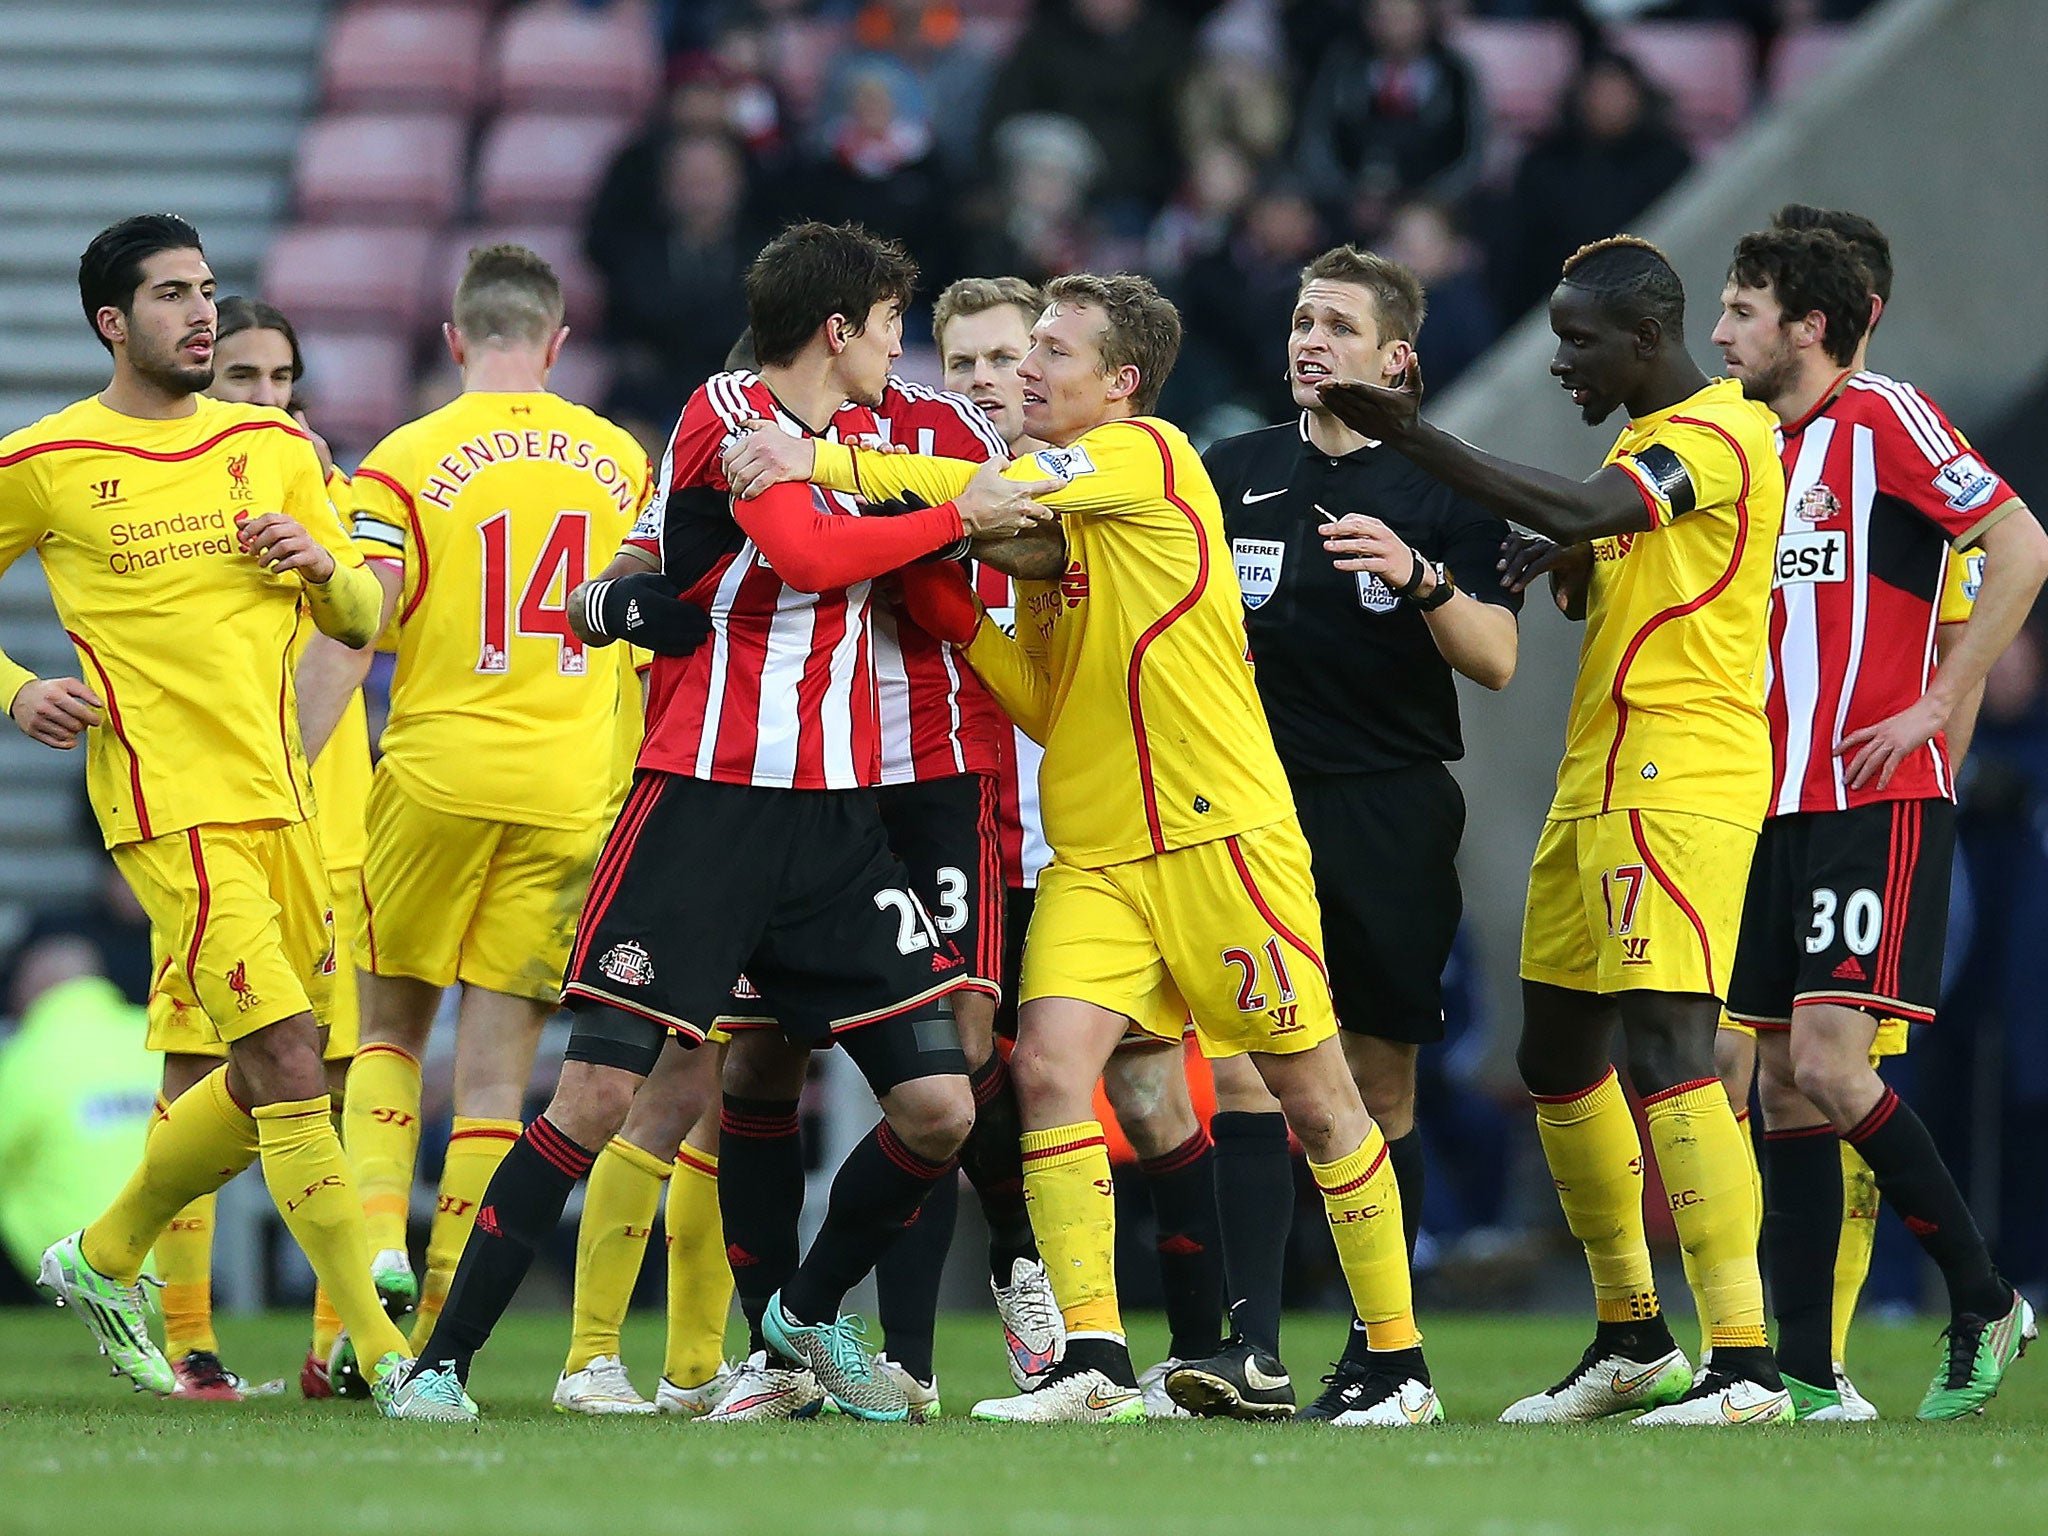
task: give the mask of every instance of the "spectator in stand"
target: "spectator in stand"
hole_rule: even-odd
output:
[[[947,127],[936,144],[940,157],[955,177],[965,177],[974,167],[983,99],[989,83],[990,60],[962,44],[961,6],[953,0],[867,0],[853,20],[851,49],[839,56],[826,83],[824,114],[828,120],[845,114],[853,81],[878,59],[892,61],[912,73],[922,95],[922,114],[929,123]]]
[[[1328,40],[1304,101],[1297,131],[1297,162],[1310,193],[1337,224],[1371,239],[1379,234],[1392,207],[1403,198],[1425,194],[1450,203],[1464,196],[1479,172],[1484,140],[1480,93],[1470,66],[1445,43],[1437,13],[1430,0],[1361,0],[1355,25]]]
[[[678,404],[721,364],[728,346],[747,322],[742,278],[760,240],[747,221],[748,171],[739,142],[723,134],[690,133],[666,142],[657,160],[622,157],[607,175],[586,224],[585,251],[604,284],[606,334],[616,348],[623,372],[654,383]]]
[[[1327,243],[1314,204],[1299,187],[1277,186],[1262,190],[1249,202],[1236,232],[1220,249],[1190,265],[1182,287],[1186,357],[1212,373],[1226,400],[1249,408],[1268,421],[1294,415],[1285,349],[1304,267]]]
[[[1025,113],[1006,120],[996,132],[992,149],[1000,172],[968,205],[962,267],[969,272],[1017,274],[1035,283],[1061,273],[1099,269],[1107,265],[1094,259],[1104,250],[1102,234],[1089,212],[1089,195],[1102,171],[1105,156],[1091,133],[1078,120],[1055,114]]]
[[[1401,205],[1391,216],[1380,252],[1408,267],[1423,283],[1427,296],[1426,317],[1415,343],[1429,389],[1437,391],[1450,384],[1493,343],[1499,331],[1478,248],[1461,234],[1450,208],[1429,199],[1419,199]]]
[[[1552,290],[1563,261],[1582,244],[1627,230],[1651,204],[1689,171],[1692,161],[1688,148],[1669,123],[1665,101],[1633,60],[1619,53],[1598,52],[1585,62],[1569,93],[1564,123],[1532,146],[1517,172],[1505,214],[1501,297],[1508,312],[1518,313]]]
[[[1114,229],[1137,235],[1181,180],[1177,113],[1180,90],[1195,61],[1191,39],[1180,23],[1149,0],[1046,0],[991,86],[983,119],[991,141],[1006,121],[1020,114],[1057,114],[1073,118],[1090,132],[1102,155],[1102,170],[1096,188],[1099,211]]]
[[[1218,139],[1199,144],[1190,154],[1189,172],[1180,191],[1155,220],[1147,236],[1144,271],[1165,287],[1175,287],[1193,263],[1221,249],[1255,190],[1258,166],[1238,145]]]
[[[886,55],[870,54],[844,72],[842,110],[821,125],[825,149],[804,204],[815,216],[834,222],[859,222],[873,232],[898,239],[915,257],[926,282],[935,290],[950,280],[953,270],[950,209],[922,89],[909,68]]]

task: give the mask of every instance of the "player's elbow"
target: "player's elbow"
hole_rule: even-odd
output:
[[[797,548],[773,553],[762,551],[769,565],[782,582],[793,590],[810,594],[821,593],[833,587],[846,585],[843,579],[836,580],[823,562]]]
[[[1511,656],[1505,659],[1493,658],[1483,658],[1473,666],[1465,669],[1465,674],[1469,679],[1490,691],[1498,692],[1504,690],[1512,680],[1516,669],[1515,659]]]

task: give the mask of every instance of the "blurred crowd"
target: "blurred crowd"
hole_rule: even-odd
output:
[[[617,157],[587,218],[586,251],[605,284],[610,337],[624,366],[612,405],[619,416],[657,421],[718,365],[743,322],[741,274],[766,233],[792,217],[853,218],[903,239],[925,270],[927,297],[958,275],[1128,269],[1149,272],[1183,305],[1191,341],[1163,409],[1199,432],[1286,413],[1282,342],[1301,264],[1330,243],[1359,240],[1412,265],[1431,290],[1421,344],[1433,386],[1448,384],[1550,285],[1561,259],[1583,242],[1623,229],[1692,166],[1695,150],[1673,124],[1666,97],[1607,36],[1612,25],[1639,19],[1724,20],[1754,29],[1759,60],[1782,29],[1853,16],[1868,0],[930,0],[671,0],[664,13],[670,89],[662,121]],[[1475,69],[1451,39],[1463,16],[1561,20],[1572,28],[1580,58],[1554,127],[1525,145],[1500,142]]]

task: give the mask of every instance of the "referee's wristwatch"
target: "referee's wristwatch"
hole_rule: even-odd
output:
[[[1412,567],[1410,579],[1395,591],[1397,596],[1408,601],[1420,612],[1431,612],[1447,603],[1457,590],[1454,579],[1446,562],[1429,560],[1411,546]],[[1417,596],[1425,571],[1433,577],[1434,583],[1427,597]]]

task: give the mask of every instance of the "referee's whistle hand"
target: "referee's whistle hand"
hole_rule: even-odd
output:
[[[1365,514],[1353,513],[1341,516],[1319,527],[1326,551],[1332,554],[1335,568],[1348,572],[1371,571],[1386,578],[1396,587],[1405,585],[1413,574],[1415,555],[1411,547],[1383,521]]]
[[[792,481],[806,482],[811,478],[815,457],[814,440],[790,435],[766,421],[747,424],[726,449],[723,466],[726,479],[736,497],[743,500],[756,497],[775,485]]]

